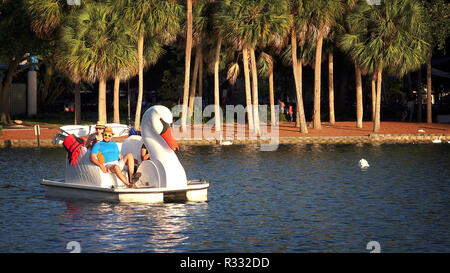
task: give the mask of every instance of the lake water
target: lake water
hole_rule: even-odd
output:
[[[42,179],[63,178],[65,151],[61,148],[26,148],[0,149],[0,248],[0,252],[69,252],[65,246],[71,241],[80,242],[82,252],[370,252],[365,247],[370,240],[379,242],[382,252],[450,252],[450,144],[398,145],[281,145],[277,151],[263,153],[257,145],[235,146],[184,146],[178,155],[190,179],[203,178],[211,183],[208,203],[123,204],[48,200],[43,187],[39,184]],[[362,171],[356,164],[362,157],[368,160],[370,168]]]

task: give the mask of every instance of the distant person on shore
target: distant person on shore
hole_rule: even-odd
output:
[[[282,114],[284,114],[285,108],[285,103],[279,99],[278,99],[277,103],[278,103],[281,115]]]
[[[68,102],[66,102],[64,106],[64,112],[70,112],[70,106]]]
[[[96,143],[103,140],[103,133],[105,128],[105,124],[102,122],[98,121],[96,124],[95,129],[96,130],[95,133],[90,134],[86,142],[85,147],[88,148],[92,148],[94,145]]]
[[[103,135],[103,140],[95,144],[92,149],[90,157],[91,162],[98,166],[105,174],[109,171],[113,172],[127,187],[132,188],[136,187],[133,183],[139,178],[141,174],[139,173],[134,174],[135,167],[133,154],[129,153],[123,157],[118,148],[117,143],[111,141],[114,134],[112,128],[108,126],[105,129]],[[126,164],[128,167],[129,182],[126,178],[122,171]],[[100,152],[104,158],[104,162],[101,162],[98,156]]]
[[[287,114],[287,118],[289,122],[292,122],[293,120],[293,105],[291,103],[288,105]]]

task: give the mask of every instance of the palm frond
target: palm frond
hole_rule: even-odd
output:
[[[266,77],[268,77],[269,73],[273,71],[274,61],[273,57],[270,55],[264,52],[261,52],[258,59],[258,63],[257,68],[258,66],[258,71],[259,75]]]
[[[234,85],[236,81],[240,71],[240,68],[238,62],[233,62],[235,63],[230,63],[227,74],[227,79],[230,83]]]

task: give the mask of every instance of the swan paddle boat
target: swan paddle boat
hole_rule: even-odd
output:
[[[172,135],[172,129],[169,125],[174,122],[171,111],[164,106],[157,105],[148,109],[143,115],[141,136],[133,135],[127,138],[121,143],[117,143],[122,155],[132,153],[139,164],[136,172],[141,173],[139,180],[135,182],[136,188],[128,188],[111,172],[103,173],[100,168],[90,161],[90,151],[84,147],[80,148],[77,163],[73,164],[66,159],[65,180],[44,180],[40,183],[45,187],[47,197],[54,198],[85,199],[100,201],[127,202],[154,203],[177,201],[195,201],[199,202],[206,201],[209,187],[209,183],[203,180],[188,180],[185,171],[174,151],[180,148]],[[142,144],[146,146],[151,159],[140,162],[140,154]],[[124,175],[128,178],[128,173],[124,167]],[[55,136],[61,138],[62,134]]]

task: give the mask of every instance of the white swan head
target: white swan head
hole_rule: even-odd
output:
[[[187,180],[185,171],[174,151],[180,147],[172,134],[171,124],[173,123],[173,116],[171,112],[166,106],[156,105],[148,109],[144,114],[142,120],[142,136],[143,140],[152,160],[160,162],[162,167],[160,171],[165,173],[165,179],[166,181],[161,184],[169,188],[182,188],[187,186]]]
[[[179,146],[172,134],[172,130],[171,125],[173,122],[173,116],[171,112],[166,106],[157,105],[153,106],[146,111],[142,119],[142,137],[156,137],[158,134],[172,150],[179,150]]]

